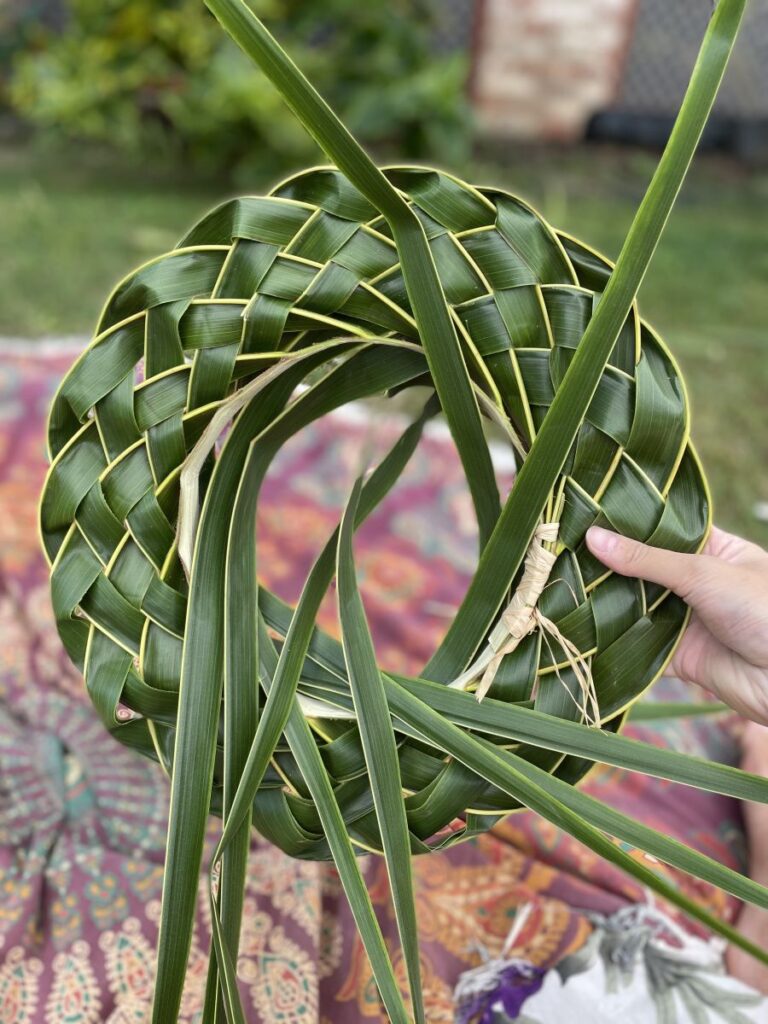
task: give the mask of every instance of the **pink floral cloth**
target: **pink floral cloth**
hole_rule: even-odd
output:
[[[50,398],[74,353],[41,354],[33,349],[0,352],[0,946],[0,1023],[5,1024],[133,1024],[150,1019],[168,787],[159,767],[122,747],[105,732],[88,702],[81,679],[65,658],[51,621],[46,570],[36,536],[36,501],[45,471],[44,422]],[[545,968],[581,946],[592,930],[583,909],[608,914],[646,897],[636,884],[539,818],[523,812],[508,818],[486,836],[416,861],[416,882],[429,1022],[453,1020],[452,989],[460,973],[478,962],[480,946],[496,956],[521,903],[531,906],[513,953]],[[333,866],[291,860],[254,834],[238,971],[248,1020],[265,1024],[346,1024],[385,1021],[365,958]],[[397,488],[359,533],[355,553],[381,662],[393,669],[414,670],[430,656],[475,567],[475,526],[460,466],[448,439],[427,437]],[[313,556],[328,537],[358,469],[364,426],[348,417],[333,415],[295,439],[282,453],[266,485],[258,530],[266,582],[286,599],[295,599]],[[588,788],[607,801],[735,868],[742,866],[743,838],[738,805],[727,799],[612,769],[592,774]],[[732,722],[723,719],[658,725],[632,731],[651,742],[730,761],[737,755]],[[210,933],[204,880],[181,1021],[199,1021]],[[386,933],[396,949],[383,863],[366,857],[365,872]],[[687,891],[722,916],[733,917],[737,901],[661,867]],[[336,629],[331,604],[322,612],[325,627]]]

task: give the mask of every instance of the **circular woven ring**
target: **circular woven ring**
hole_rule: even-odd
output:
[[[431,382],[387,223],[337,170],[323,167],[294,175],[267,196],[227,201],[200,221],[174,250],[142,266],[118,285],[108,301],[96,337],[68,372],[53,402],[49,433],[51,465],[41,504],[42,537],[51,568],[53,602],[59,633],[105,723],[119,739],[171,767],[189,585],[176,545],[181,472],[217,411],[229,409],[236,425],[251,417],[253,437],[295,405],[267,446],[267,462],[291,433],[333,408],[354,399]],[[537,605],[589,672],[604,728],[617,729],[627,708],[661,672],[686,622],[684,602],[658,587],[607,573],[584,546],[585,531],[594,523],[669,549],[692,551],[700,547],[709,527],[709,500],[698,460],[690,444],[688,407],[678,367],[659,338],[634,309],[618,339],[552,496],[557,557]],[[531,446],[613,266],[590,248],[550,226],[527,204],[500,189],[476,189],[440,171],[404,167],[384,172],[410,203],[424,226],[473,379],[523,452]],[[510,797],[424,744],[401,737],[400,762],[409,826],[425,850],[485,828],[512,808]],[[536,627],[500,662],[486,699],[526,705],[571,720],[584,719],[576,670],[565,645]],[[281,741],[254,803],[254,825],[293,855],[315,860],[330,856],[321,825],[286,743]],[[361,848],[382,848],[356,724],[347,716],[314,731],[350,834]],[[572,783],[583,777],[591,762],[521,744],[516,752]],[[259,604],[268,628],[284,636],[289,609],[266,591]],[[306,698],[323,691],[321,658],[308,662],[299,689]],[[327,383],[300,407],[297,386],[325,371]],[[334,640],[322,638],[337,683],[345,671]],[[281,356],[312,347],[312,355],[269,377]],[[212,811],[221,811],[222,756],[216,762]],[[232,399],[259,379],[250,400],[233,406]],[[200,495],[205,494],[213,452],[200,474]],[[460,816],[465,825],[445,831]]]

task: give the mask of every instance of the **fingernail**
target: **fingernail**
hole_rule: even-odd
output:
[[[595,553],[601,555],[608,555],[615,551],[620,538],[616,533],[597,526],[593,526],[587,532],[587,540],[589,548]]]

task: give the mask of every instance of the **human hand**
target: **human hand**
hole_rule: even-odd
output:
[[[671,662],[670,671],[682,680],[695,683],[711,691],[740,714],[768,726],[768,552],[753,544],[714,527],[703,553],[683,554],[652,547],[594,526],[587,533],[587,545],[594,556],[615,572],[657,583],[673,591],[692,607],[693,615]]]

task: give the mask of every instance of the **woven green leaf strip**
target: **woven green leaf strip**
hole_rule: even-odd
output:
[[[276,198],[235,200],[204,220],[169,257],[142,268],[120,285],[110,301],[97,339],[67,375],[52,413],[51,449],[56,456],[43,497],[42,520],[59,620],[71,656],[84,663],[89,635],[89,686],[99,696],[98,678],[122,665],[122,677],[102,711],[111,723],[119,696],[157,722],[173,722],[180,671],[187,585],[174,545],[181,466],[215,411],[230,393],[287,353],[311,350],[257,395],[247,432],[271,449],[311,419],[352,398],[425,378],[426,364],[416,351],[375,341],[378,332],[417,341],[395,251],[376,216],[362,222],[341,218],[358,197],[338,171],[322,169],[301,174],[276,190]],[[591,661],[603,717],[608,719],[637,697],[656,676],[685,618],[682,602],[640,582],[607,575],[582,544],[585,530],[596,521],[635,537],[683,550],[695,550],[707,531],[708,503],[698,462],[688,440],[688,412],[679,373],[667,350],[634,309],[612,352],[561,478],[560,556],[539,606]],[[433,190],[461,190],[487,223],[455,231],[431,219],[428,199],[413,202],[431,225],[432,249],[451,248],[443,284],[467,345],[480,355],[519,437],[528,445],[538,429],[594,309],[595,293],[582,284],[603,285],[609,265],[570,238],[557,235],[524,203],[496,190],[477,191],[435,171],[397,169],[391,178]],[[575,719],[579,712],[556,677],[567,678],[563,655],[532,636],[503,666],[489,696],[517,702],[535,698],[536,709]],[[226,281],[244,273],[236,258],[255,260],[267,249],[271,268],[237,301]],[[178,350],[178,364],[149,375],[158,319]],[[278,417],[296,384],[332,357],[343,362]],[[255,310],[280,307],[280,335],[254,344]],[[507,224],[517,219],[531,237],[529,263],[510,245]],[[188,395],[205,371],[209,388],[220,363],[219,389],[198,406]],[[344,276],[342,300],[318,310],[324,282]],[[86,419],[66,440],[58,426],[67,411]],[[370,249],[378,256],[351,272],[354,251]],[[326,223],[332,224],[334,249],[316,247]],[[278,246],[270,241],[289,218],[295,231]],[[360,342],[322,345],[332,335],[347,337],[354,333]],[[132,371],[143,357],[145,378],[135,385]],[[138,723],[113,727],[138,737]],[[203,279],[213,297],[197,297]],[[302,276],[289,293],[286,284],[296,272]]]
[[[335,860],[391,1020],[424,1020],[408,856],[456,843],[522,806],[532,807],[728,938],[766,957],[606,838],[606,832],[763,906],[768,895],[761,887],[572,789],[597,760],[749,799],[768,801],[766,781],[736,770],[646,746],[617,735],[625,713],[664,668],[687,620],[685,604],[659,587],[607,574],[584,547],[585,532],[595,522],[672,550],[695,551],[705,539],[711,518],[706,485],[690,440],[687,401],[677,365],[658,335],[640,318],[633,300],[698,140],[736,33],[744,3],[721,0],[708,33],[677,126],[616,267],[578,240],[555,230],[524,201],[500,189],[476,188],[436,169],[374,166],[241,0],[210,0],[215,14],[276,84],[337,165],[297,173],[268,195],[228,201],[200,221],[173,251],[145,264],[118,285],[104,309],[97,336],[69,371],[52,404],[49,435],[51,465],[39,512],[58,630],[105,724],[118,739],[161,763],[173,779],[154,1020],[175,1022],[184,981],[207,815],[223,816],[219,883],[212,888],[214,941],[204,1019],[241,1021],[235,969],[250,824],[294,857]],[[395,485],[431,415],[444,412],[464,464],[479,523],[482,557],[466,599],[423,678],[390,677],[377,670],[354,572],[352,533]],[[430,383],[435,397],[353,496],[342,523],[317,560],[295,612],[256,582],[259,565],[253,523],[262,481],[281,445],[321,416],[348,402]],[[535,629],[502,661],[484,703],[450,684],[485,646],[500,609],[517,585],[533,532],[541,521],[557,523],[554,566],[536,607],[558,632]],[[402,997],[354,857],[363,850],[385,855],[409,978],[408,998]],[[483,413],[502,423],[523,467],[502,510],[481,425]],[[336,574],[342,642],[315,628],[316,608]],[[602,729],[586,724],[573,650],[594,686]]]

